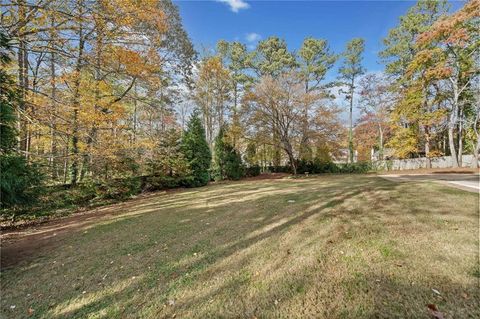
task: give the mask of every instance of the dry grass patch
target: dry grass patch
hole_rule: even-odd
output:
[[[310,178],[242,182],[212,186],[150,198],[119,218],[103,221],[84,231],[71,234],[60,246],[46,255],[1,272],[2,299],[1,303],[2,317],[73,318],[172,318],[368,318],[377,317],[400,318],[429,318],[427,304],[435,304],[446,318],[480,317],[478,251],[478,195],[430,183],[395,183],[372,176],[323,176]]]

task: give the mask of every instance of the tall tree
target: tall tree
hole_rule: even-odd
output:
[[[214,159],[213,175],[215,179],[220,180],[226,179],[237,180],[241,178],[243,174],[243,169],[242,164],[241,157],[239,153],[233,146],[230,142],[227,133],[229,127],[223,126],[219,131],[218,135],[215,139],[214,152],[213,161]]]
[[[414,105],[422,109],[424,115],[430,113],[431,106],[431,88],[429,88],[429,81],[425,76],[425,70],[418,69],[414,72],[407,73],[410,65],[419,51],[416,41],[421,34],[429,29],[435,21],[447,13],[448,6],[446,1],[422,0],[411,7],[405,15],[401,17],[397,26],[389,31],[388,36],[383,40],[384,48],[379,55],[386,66],[385,72],[394,78],[394,90],[400,93],[397,97],[398,110],[394,112],[397,123],[394,123],[394,135],[399,135],[391,142],[403,156],[407,156],[406,149],[410,152],[418,152],[422,145],[414,145],[410,143],[422,144],[427,158],[430,158],[430,143],[434,130],[428,117],[412,117],[411,115],[419,113],[410,113],[415,109]],[[405,116],[404,112],[409,112],[409,116]],[[415,91],[408,87],[415,86]],[[426,166],[430,165],[429,159]]]
[[[349,123],[348,146],[349,160],[352,164],[354,160],[353,137],[353,116],[354,98],[356,86],[356,81],[360,79],[358,78],[366,72],[362,65],[362,55],[364,51],[364,40],[360,38],[356,38],[348,42],[345,52],[343,54],[343,63],[339,70],[341,84],[348,89],[340,91],[345,94],[346,98],[349,102]]]
[[[278,136],[280,143],[288,158],[293,173],[296,174],[297,165],[295,143],[298,139],[302,122],[302,113],[303,109],[306,104],[311,105],[318,102],[319,98],[319,94],[309,93],[305,93],[303,86],[303,78],[293,71],[281,75],[275,78],[268,76],[262,78],[260,82],[256,85],[247,97],[249,121],[260,127],[267,127]]]
[[[35,166],[27,163],[25,158],[17,153],[17,136],[18,132],[16,128],[17,117],[15,115],[15,109],[19,107],[21,96],[12,78],[5,70],[6,66],[11,62],[10,53],[9,37],[4,33],[0,33],[0,170],[1,174],[0,183],[0,208],[5,208],[14,206],[20,204],[30,204],[35,200],[37,193],[35,188],[41,183],[41,175]]]
[[[400,17],[398,25],[390,30],[386,38],[383,39],[384,49],[378,54],[386,66],[385,73],[395,76],[399,81],[405,73],[409,64],[413,59],[418,49],[415,43],[420,34],[428,30],[430,26],[442,16],[448,12],[447,0],[420,0],[415,5],[410,8],[406,14]]]
[[[21,94],[24,98],[18,108],[19,121],[20,151],[31,159],[50,166],[52,178],[59,179],[63,174],[63,182],[75,184],[85,178],[96,178],[100,176],[123,175],[122,171],[111,168],[121,166],[124,155],[144,164],[153,152],[158,140],[166,138],[166,131],[176,125],[175,107],[181,100],[181,94],[191,83],[191,76],[195,51],[183,27],[176,7],[171,1],[133,0],[91,1],[34,0],[8,2],[2,9],[2,26],[13,35],[12,46],[17,54],[18,84]]]
[[[379,155],[379,159],[383,159],[384,147],[384,140],[385,132],[389,126],[390,113],[393,108],[393,104],[396,98],[389,81],[385,76],[373,73],[365,76],[360,82],[360,89],[359,93],[360,97],[359,104],[365,121],[376,126]]]
[[[210,167],[212,158],[210,149],[205,136],[205,130],[202,124],[198,111],[194,111],[188,123],[187,128],[183,135],[181,149],[188,163],[190,169],[192,173],[191,180],[187,181],[187,186],[196,187],[206,185],[210,179]]]
[[[475,90],[473,83],[478,77],[480,70],[476,61],[479,53],[479,37],[478,33],[479,23],[478,14],[480,10],[480,3],[476,1],[469,1],[462,9],[448,17],[439,20],[427,31],[421,34],[417,40],[418,52],[410,65],[410,69],[421,65],[426,68],[425,72],[429,79],[436,81],[436,87],[440,89],[442,95],[447,96],[448,108],[448,136],[450,152],[452,157],[453,165],[457,167],[461,165],[465,107],[474,103],[472,90]],[[457,129],[458,141],[457,147],[455,143],[455,129]]]
[[[215,135],[218,131],[225,123],[228,109],[227,105],[230,95],[231,83],[229,71],[225,68],[220,57],[215,56],[206,58],[200,63],[198,77],[195,86],[195,99],[202,113],[204,124],[206,131],[206,137],[211,149]]]
[[[291,70],[295,67],[297,63],[294,55],[288,51],[287,45],[284,40],[274,36],[273,36],[259,42],[256,49],[253,53],[252,64],[253,69],[259,77],[275,77]],[[277,136],[278,130],[273,128],[272,132],[273,150],[273,166],[280,166],[281,157],[279,136]]]
[[[224,63],[230,71],[231,87],[232,92],[231,93],[233,102],[232,109],[232,121],[230,130],[233,135],[233,146],[235,147],[242,131],[240,120],[238,113],[241,106],[240,104],[244,93],[252,84],[253,78],[247,71],[251,63],[251,54],[249,54],[245,45],[239,42],[229,42],[221,40],[217,44],[217,50]]]
[[[338,57],[330,51],[326,40],[311,38],[306,38],[303,42],[298,54],[299,71],[303,79],[306,93],[312,92],[318,90],[327,97],[330,95],[326,86],[322,86],[321,82],[324,80],[327,72],[334,64]],[[309,123],[309,118],[311,118],[310,109],[306,104],[303,111],[303,117],[302,134],[300,142],[300,159],[311,159],[312,155],[312,151],[308,141],[311,139],[311,133],[308,128],[310,127]]]

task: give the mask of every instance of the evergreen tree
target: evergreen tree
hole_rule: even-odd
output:
[[[216,180],[222,180],[226,178],[225,169],[226,152],[225,147],[226,145],[224,137],[225,133],[225,128],[226,127],[222,126],[219,131],[218,135],[216,137],[214,143],[214,152],[213,174],[213,178]]]
[[[214,176],[216,180],[230,179],[235,180],[240,179],[243,175],[243,167],[241,157],[239,153],[227,139],[226,136],[227,127],[222,127],[219,132],[215,140],[214,153]]]
[[[19,97],[13,80],[11,76],[5,72],[5,66],[11,61],[8,53],[10,49],[8,39],[4,34],[0,33],[0,119],[0,208],[6,208],[21,204],[28,204],[33,202],[37,195],[36,189],[32,188],[41,182],[41,175],[37,170],[36,166],[28,164],[23,156],[18,155],[15,150],[16,141],[18,132],[16,131],[15,126],[17,120],[14,113],[16,105],[19,101]]]
[[[205,130],[201,122],[197,109],[192,115],[190,120],[187,125],[187,129],[183,136],[181,149],[188,163],[191,170],[191,177],[186,182],[186,186],[195,187],[206,185],[210,179],[210,166],[212,158],[211,153],[205,135]]]
[[[240,153],[230,144],[226,144],[226,148],[225,151],[226,155],[225,162],[225,174],[227,179],[234,180],[238,180],[244,176],[244,169]]]

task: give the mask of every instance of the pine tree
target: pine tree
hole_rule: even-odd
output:
[[[356,38],[348,42],[346,50],[343,54],[344,61],[339,70],[341,82],[347,87],[347,91],[340,91],[345,94],[348,101],[349,99],[349,129],[348,140],[349,162],[353,163],[354,158],[353,141],[353,111],[356,82],[360,76],[364,74],[365,70],[362,65],[363,54],[365,45],[363,38]]]
[[[0,70],[0,208],[6,208],[14,206],[18,204],[28,204],[34,202],[37,194],[33,187],[37,185],[41,182],[41,176],[36,167],[27,163],[24,157],[16,153],[15,148],[17,141],[18,131],[14,128],[17,121],[15,114],[15,108],[20,100],[12,77],[5,72],[4,67],[11,61],[8,52],[10,49],[9,44],[9,40],[4,34],[0,33],[0,47],[1,51],[0,62],[1,67]]]
[[[226,135],[227,129],[224,125],[220,130],[215,140],[214,153],[214,176],[216,180],[220,180],[227,179],[237,180],[243,177],[244,172],[240,153],[236,150],[232,144],[228,141]]]
[[[244,176],[244,169],[240,153],[230,144],[226,144],[225,151],[226,156],[225,161],[225,174],[227,179],[234,180],[238,180]]]
[[[215,180],[222,180],[226,178],[225,169],[226,151],[225,146],[226,148],[225,138],[224,140],[225,132],[225,128],[223,125],[220,129],[218,134],[215,139],[214,144],[214,152],[213,156],[214,160],[213,167],[213,176]]]
[[[184,155],[187,160],[192,173],[191,176],[186,183],[186,186],[191,187],[196,187],[206,185],[210,179],[210,171],[209,173],[212,157],[205,135],[205,130],[201,122],[198,111],[194,111],[188,124],[187,125],[187,129],[182,138],[182,146],[181,148]]]

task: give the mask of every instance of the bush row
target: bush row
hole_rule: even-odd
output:
[[[311,174],[330,173],[366,173],[372,170],[372,166],[370,162],[345,163],[339,164],[331,162],[311,161],[306,161],[302,160],[298,162],[297,173],[299,174],[303,174],[307,173]]]

